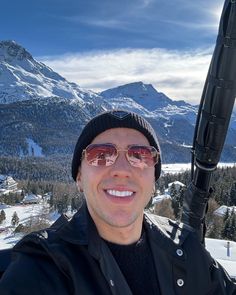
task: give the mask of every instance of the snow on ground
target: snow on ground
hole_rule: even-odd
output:
[[[42,211],[46,205],[45,206],[42,202],[41,204],[37,204],[27,205],[20,204],[15,206],[4,205],[0,205],[0,210],[4,210],[6,215],[6,219],[1,225],[1,227],[7,227],[11,226],[11,221],[13,213],[16,212],[20,220],[19,223],[23,223],[27,221],[31,216],[37,216],[40,214],[42,214]]]
[[[207,250],[211,253],[211,256],[215,258],[226,270],[230,276],[235,278],[236,280],[236,242],[228,241],[224,240],[210,239],[206,238],[206,246]]]
[[[28,149],[28,155],[30,156],[41,157],[43,156],[42,149],[36,142],[33,142],[35,141],[29,138],[27,139]]]
[[[19,223],[25,224],[30,218],[39,216],[43,214],[48,214],[47,217],[49,223],[53,223],[59,216],[59,214],[57,213],[49,213],[49,209],[48,205],[42,202],[39,204],[35,204],[25,205],[21,204],[14,206],[4,205],[0,205],[0,211],[3,209],[5,212],[6,216],[6,220],[3,221],[0,225],[0,250],[8,248],[13,247],[16,242],[21,239],[22,235],[23,234],[13,234],[14,228],[11,224],[11,221],[13,213],[16,212],[19,218]]]
[[[191,168],[191,163],[176,163],[172,164],[162,164],[162,170],[164,174],[168,173],[173,174],[177,173],[181,173],[187,170],[190,170]],[[220,162],[217,166],[218,168],[225,167],[232,167],[236,165],[236,163],[228,163]]]
[[[20,234],[13,234],[14,229],[11,225],[11,219],[14,212],[16,211],[21,223],[25,223],[29,218],[33,216],[37,216],[48,211],[48,206],[43,203],[38,204],[24,205],[9,206],[5,205],[0,205],[0,210],[4,209],[6,216],[6,220],[0,226],[0,230],[6,228],[3,232],[0,231],[0,250],[13,247],[17,241],[21,239],[22,235]],[[206,239],[206,248],[217,261],[224,267],[231,277],[236,278],[236,242],[230,241],[229,248],[227,251],[227,240]],[[59,217],[58,213],[53,212],[48,214],[48,219],[51,224]]]

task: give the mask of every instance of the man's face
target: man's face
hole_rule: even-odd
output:
[[[77,184],[79,188],[83,190],[86,200],[89,212],[98,228],[109,227],[123,228],[132,225],[141,226],[143,217],[143,210],[149,201],[152,194],[155,180],[154,175],[154,167],[142,168],[134,167],[130,165],[125,156],[125,152],[121,151],[115,163],[110,166],[92,166],[87,163],[86,159],[83,159],[80,170],[77,176]],[[110,143],[115,144],[119,150],[127,149],[129,145],[135,144],[142,145],[150,145],[146,137],[141,133],[135,129],[123,128],[114,128],[106,131],[98,135],[92,142],[93,144]],[[121,194],[128,196],[121,196]]]

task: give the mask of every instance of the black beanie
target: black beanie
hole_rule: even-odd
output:
[[[81,164],[81,159],[83,150],[91,143],[96,136],[105,131],[109,129],[116,128],[129,128],[137,130],[143,134],[148,140],[150,145],[155,147],[160,154],[160,149],[157,137],[155,132],[149,122],[139,115],[135,113],[122,110],[112,110],[100,114],[89,121],[82,131],[79,137],[76,145],[74,151],[72,162],[72,176],[75,181],[77,176],[78,170]],[[155,167],[155,181],[159,178],[161,171],[161,156],[159,160]]]

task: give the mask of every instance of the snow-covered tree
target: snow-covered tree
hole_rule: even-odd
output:
[[[19,218],[16,212],[17,211],[15,211],[12,216],[11,223],[13,226],[17,226],[19,223]]]

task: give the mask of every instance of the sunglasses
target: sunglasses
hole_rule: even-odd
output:
[[[91,144],[86,147],[83,151],[83,155],[89,165],[96,166],[110,166],[114,164],[119,155],[119,152],[125,152],[126,158],[131,165],[131,166],[140,168],[153,167],[155,166],[159,159],[159,153],[154,146],[132,145],[128,146],[128,148],[124,150],[123,149],[119,149],[113,144],[108,143],[104,144]]]

